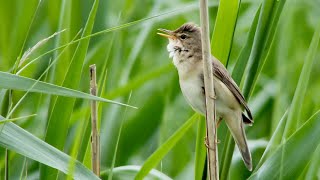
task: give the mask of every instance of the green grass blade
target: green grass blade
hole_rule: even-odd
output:
[[[283,7],[286,1],[284,0],[280,1],[272,0],[265,0],[262,4],[261,11],[254,40],[253,45],[250,56],[249,63],[248,72],[248,76],[245,82],[244,87],[243,94],[245,98],[249,98],[254,88],[256,80],[257,80],[265,61],[271,46],[278,23]]]
[[[50,116],[46,134],[45,141],[59,149],[63,149],[67,135],[69,122],[75,101],[76,100],[68,98],[62,97],[58,97],[55,102],[52,109]],[[90,39],[88,38],[79,43],[73,56],[69,67],[67,71],[66,78],[64,79],[63,86],[71,88],[77,88],[80,82],[82,70],[83,65]],[[82,37],[90,35],[93,28],[96,13],[98,8],[99,0],[95,0],[93,4],[86,24],[83,32]],[[52,179],[56,179],[57,171],[49,167],[45,166],[41,166],[40,171],[40,177],[48,179],[49,174]],[[55,132],[59,128],[59,133]]]
[[[287,110],[281,119],[280,122],[277,127],[270,140],[259,162],[254,171],[255,172],[257,171],[276,149],[281,143],[281,142],[283,135],[283,134],[287,120],[288,111]]]
[[[306,165],[307,165],[320,142],[319,134],[320,124],[320,111],[317,111],[306,123],[291,136],[288,139],[285,143],[278,147],[276,151],[268,158],[256,172],[251,175],[249,179],[277,179],[280,177],[283,179],[294,179],[299,176]],[[281,171],[281,167],[285,167],[285,170]],[[283,164],[278,162],[283,161]]]
[[[136,60],[139,53],[143,48],[142,48],[144,43],[148,36],[151,30],[153,24],[149,23],[147,24],[143,24],[141,29],[139,33],[136,38],[135,42],[134,43],[134,47],[132,48],[128,57],[128,59],[124,67],[123,68],[124,70],[122,75],[120,79],[120,85],[126,84],[128,80],[132,71],[132,68]],[[149,14],[151,15],[159,12],[160,7],[162,2],[164,1],[158,0],[157,0],[153,6],[153,7]]]
[[[261,7],[260,5],[256,13],[249,31],[249,33],[245,44],[241,51],[234,68],[232,72],[232,77],[237,84],[240,84],[249,59],[251,51],[253,44],[255,34],[258,22],[261,9]]]
[[[15,152],[46,165],[59,170],[67,174],[68,174],[68,167],[69,163],[72,159],[69,156],[48,144],[26,131],[13,123],[9,122],[5,124],[0,124],[0,145],[3,147]],[[95,176],[92,172],[77,161],[75,161],[75,170],[72,176],[76,179],[100,179]],[[0,120],[4,118],[0,116]]]
[[[231,46],[233,41],[233,37],[235,30],[240,4],[240,0],[220,0],[219,5],[217,17],[211,42],[211,48],[212,54],[224,64],[227,64],[231,50]]]
[[[208,168],[204,166],[206,158],[206,148],[204,144],[204,137],[206,137],[206,123],[204,119],[202,117],[198,122],[197,138],[196,143],[195,162],[195,180],[199,180],[202,179],[204,169]]]
[[[121,86],[120,87],[110,91],[110,92],[105,95],[105,97],[110,98],[112,99],[129,93],[130,91],[135,89],[146,83],[146,82],[154,79],[157,78],[166,73],[168,73],[174,69],[174,67],[171,63],[164,66],[158,68],[152,71],[139,76],[135,78],[130,81],[125,85]]]
[[[170,138],[153,153],[145,162],[138,173],[137,174],[135,178],[136,180],[140,180],[144,178],[150,171],[153,168],[158,164],[161,160],[173,147],[183,136],[196,121],[197,119],[198,121],[199,115],[197,114],[195,114],[185,122]]]
[[[59,16],[59,21],[58,30],[60,31],[66,29],[67,29],[67,31],[59,36],[58,37],[55,42],[55,47],[58,47],[62,45],[71,41],[71,36],[72,38],[71,31],[75,27],[71,27],[71,12],[75,10],[76,9],[72,7],[72,1],[66,0],[62,0],[61,2],[61,6]],[[50,74],[52,81],[54,84],[61,85],[64,79],[66,74],[65,67],[68,67],[70,63],[71,59],[71,48],[70,46],[66,49],[61,49],[57,51],[55,51],[54,56],[54,57],[58,59],[54,66]]]
[[[102,97],[105,92],[107,81],[107,71],[109,59],[111,52],[112,47],[114,42],[115,36],[116,33],[113,33],[111,39],[108,43],[108,47],[107,49],[103,48],[103,51],[107,51],[104,53],[106,54],[104,62],[102,67],[102,72],[100,75],[98,85],[98,92],[100,97]],[[88,149],[89,141],[91,133],[91,125],[89,120],[88,120],[86,126],[86,128],[84,132],[82,132],[83,135],[81,139],[81,146],[80,146],[77,159],[82,162]],[[102,116],[103,108],[104,107],[100,105],[99,107],[98,105],[98,116]],[[99,118],[98,121],[98,129],[100,133],[101,125],[101,118]],[[87,114],[89,114],[90,110],[88,108],[87,110]],[[90,63],[90,60],[87,61],[86,64]],[[118,21],[120,21],[120,16],[119,14]],[[90,118],[88,117],[90,116],[86,116],[87,117],[86,119]],[[103,44],[105,48],[105,43],[103,43]]]
[[[259,6],[259,8],[256,13],[249,32],[246,43],[239,56],[233,71],[232,76],[237,84],[240,84],[242,78],[250,55],[256,30],[256,29],[258,22],[261,8]],[[221,155],[220,166],[220,176],[222,180],[228,178],[229,171],[235,145],[231,135],[229,131],[227,131],[225,136],[226,136],[224,145],[223,150]]]
[[[114,154],[112,159],[112,163],[110,168],[110,172],[108,176],[108,180],[112,180],[113,174],[113,170],[115,166],[116,158],[117,158],[118,148],[122,132],[123,125],[123,121],[126,119],[127,109],[126,107],[123,115],[123,119],[121,121],[119,130],[117,135],[116,146],[115,144]],[[130,92],[127,103],[129,103],[131,98],[132,92]]]
[[[248,100],[254,87],[256,80],[260,73],[265,60],[264,53],[266,54],[268,53],[264,52],[269,50],[277,25],[277,23],[281,14],[283,5],[284,5],[285,1],[280,2],[272,0],[265,0],[262,4],[257,26],[251,51],[250,56],[248,67],[248,76],[245,82],[244,87],[243,93],[244,97]],[[226,144],[223,152],[225,153],[223,161],[221,173],[221,177],[227,178],[230,166],[233,152],[234,148],[234,143],[230,134],[228,134],[226,138]],[[239,72],[244,71],[240,70],[236,70]],[[241,78],[236,79],[241,81]],[[252,43],[252,40],[248,42]],[[259,67],[259,64],[263,64]]]
[[[212,54],[224,64],[227,64],[231,50],[232,43],[237,21],[238,13],[240,5],[240,1],[236,0],[229,1],[227,0],[221,0],[219,3],[219,7],[213,34],[211,41],[211,48]]]
[[[70,97],[87,99],[89,100],[93,100],[111,103],[122,105],[124,105],[124,104],[110,100],[98,97],[85,93],[68,88],[63,87],[54,85],[49,83],[43,82],[28,78],[8,73],[4,72],[0,72],[0,88],[26,91],[35,92],[54,95]]]
[[[14,74],[15,73],[17,69],[20,65],[22,62],[23,64],[23,57],[25,54],[22,56],[23,51],[27,40],[30,33],[30,30],[34,21],[36,17],[36,15],[41,4],[41,1],[39,1],[37,6],[32,17],[32,21],[31,19],[28,29],[28,30],[24,39],[23,42],[20,52],[19,56],[18,54],[18,59],[15,64],[15,66],[13,70]]]
[[[287,124],[285,130],[285,137],[283,138],[287,138],[293,133],[294,133],[299,124],[301,120],[300,119],[301,110],[303,102],[308,86],[308,84],[313,65],[317,51],[318,46],[320,38],[320,24],[319,24],[313,36],[303,67],[300,76],[297,87],[296,88],[292,102],[288,116],[288,119]]]
[[[25,119],[36,116],[36,114],[32,114],[32,115],[25,116],[14,118],[4,119],[0,120],[0,125],[4,123],[11,122],[23,119]]]
[[[319,179],[320,160],[320,144],[319,144],[316,151],[314,153],[312,159],[311,157],[311,162],[308,170],[305,177],[303,178],[306,179],[317,179],[317,175]]]
[[[128,166],[123,166],[117,167],[112,170],[115,177],[114,179],[133,179],[133,178],[137,172],[139,172],[142,167],[141,166],[131,165],[126,165]],[[172,180],[171,178],[159,171],[154,169],[153,168],[145,179],[149,179],[164,180]],[[110,171],[103,171],[101,174],[101,178],[106,180],[106,176],[110,174]]]

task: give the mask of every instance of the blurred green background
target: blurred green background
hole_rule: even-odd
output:
[[[77,47],[77,42],[64,49],[60,49],[44,54],[79,37],[85,26],[94,1],[76,0],[44,0],[12,1],[0,0],[0,71],[14,73],[19,72],[29,61],[42,56],[19,74],[37,80],[52,61],[58,60],[40,80],[89,93],[89,65],[97,64],[99,95],[105,98],[129,104],[139,108],[135,109],[99,102],[99,117],[101,121],[101,170],[105,171],[111,167],[116,148],[115,167],[131,165],[142,165],[150,155],[174,133],[194,112],[185,101],[180,91],[177,73],[166,50],[167,40],[156,35],[158,28],[174,29],[187,22],[199,23],[198,1],[182,0],[177,1],[161,0],[126,0],[110,1],[100,0],[91,34],[127,23],[153,16],[161,15],[150,19],[146,19],[124,28],[116,28],[91,38],[88,49],[84,48],[77,50],[84,54],[83,65],[77,76],[65,81],[69,65],[83,64],[76,58],[71,62]],[[270,49],[249,101],[249,106],[252,110],[255,122],[253,126],[246,128],[250,148],[253,154],[254,167],[258,164],[266,146],[274,133],[281,118],[292,102],[313,35],[320,19],[320,1],[316,0],[300,1],[292,0],[285,3]],[[61,101],[66,107],[55,107],[56,96],[30,92],[10,117],[19,117],[37,113],[36,117],[15,121],[17,125],[36,136],[52,144],[56,136],[65,135],[58,148],[86,165],[90,167],[90,160],[86,152],[89,134],[87,126],[89,121],[90,101],[81,99]],[[191,128],[160,162],[156,169],[173,179],[194,179],[195,150],[197,131],[197,122]],[[248,34],[256,12],[263,1],[243,0],[240,7],[227,69],[232,71],[242,49],[246,43]],[[320,109],[320,58],[319,48],[317,48],[305,95],[301,93],[302,99],[298,122],[299,126]],[[47,168],[33,160],[10,151],[9,156],[9,179],[38,179],[42,168]],[[0,114],[5,117],[10,109],[10,104],[16,104],[25,92],[13,90],[10,97],[8,90],[0,88]],[[245,179],[251,175],[245,168],[236,147],[229,173],[229,179]],[[54,119],[53,114],[58,114],[66,109],[71,109],[71,115],[64,116],[68,119],[62,127],[58,124],[52,130],[48,119]],[[36,48],[20,66],[15,68],[24,53],[43,39],[65,28],[65,30]],[[308,172],[314,179],[320,179],[320,164],[316,163],[314,172],[307,168],[300,169],[298,178],[306,179]],[[219,1],[210,1],[210,32],[213,32]],[[5,145],[1,143],[0,154],[0,179],[4,179],[5,167]],[[120,171],[114,174],[114,179],[133,179],[135,172]],[[219,155],[221,155],[226,129],[224,122],[219,129]],[[315,161],[320,162],[319,149],[312,156],[313,161],[307,161],[308,168]],[[59,179],[65,179],[64,173],[59,173]],[[121,136],[117,145],[117,138],[121,127]],[[102,81],[106,84],[102,90]],[[315,138],[320,138],[319,132]],[[68,70],[73,71],[72,66]],[[243,78],[240,88],[244,82]]]

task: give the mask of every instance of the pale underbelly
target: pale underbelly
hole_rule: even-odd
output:
[[[214,79],[214,84],[216,96],[215,103],[216,112],[218,117],[223,117],[228,114],[234,112],[235,108],[236,109],[242,110],[239,104],[234,96],[230,91],[222,82],[215,78]],[[205,106],[205,97],[202,89],[203,85],[201,81],[196,79],[188,79],[187,81],[183,81],[183,83],[180,82],[180,84],[181,90],[184,96],[187,101],[195,111],[204,115],[206,111]]]

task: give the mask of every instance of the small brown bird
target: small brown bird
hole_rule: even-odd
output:
[[[194,110],[202,114],[206,114],[203,68],[201,40],[201,29],[192,23],[186,23],[174,31],[163,29],[157,29],[163,33],[157,33],[169,39],[169,44],[166,46],[169,53],[169,57],[173,58],[173,62],[178,71],[180,87],[185,98]],[[244,162],[247,168],[251,171],[252,169],[252,161],[250,151],[248,147],[243,125],[243,122],[252,126],[253,119],[249,108],[237,85],[229,74],[225,67],[216,58],[212,56],[213,70],[213,81],[216,95],[215,99],[217,117],[219,117],[219,122],[224,119],[241,153]],[[242,111],[246,111],[246,116]]]

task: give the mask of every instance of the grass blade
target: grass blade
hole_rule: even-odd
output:
[[[174,67],[171,62],[170,64],[165,65],[156,69],[152,71],[139,76],[129,81],[126,85],[120,86],[120,87],[110,91],[110,92],[105,95],[106,98],[112,98],[110,99],[116,98],[123,95],[128,94],[130,91],[135,89],[139,87],[143,84],[144,84],[148,81],[152,80],[159,77],[164,74],[168,73],[174,69]]]
[[[36,114],[31,114],[33,115],[24,116],[16,118],[4,119],[0,120],[0,125],[4,123],[11,122],[19,120],[28,118],[36,116]]]
[[[119,131],[118,131],[116,143],[114,151],[114,155],[112,159],[112,163],[110,169],[110,171],[108,176],[108,180],[112,180],[113,174],[113,169],[114,169],[117,156],[118,148],[121,136],[123,125],[123,121],[125,120],[127,112],[127,108],[126,107],[123,115],[123,119],[121,121]],[[131,102],[130,101],[132,92],[130,92],[127,103]]]
[[[248,67],[248,76],[245,82],[244,87],[243,93],[244,97],[248,100],[254,87],[256,81],[261,71],[257,71],[259,69],[261,70],[264,63],[265,58],[263,55],[264,51],[268,51],[270,47],[271,42],[272,42],[279,18],[281,14],[283,5],[284,5],[285,1],[280,1],[280,2],[273,0],[265,0],[262,4],[260,13],[259,15],[257,27],[254,38],[254,41],[250,40],[246,41],[249,43],[253,43],[252,48],[250,53],[250,57]],[[232,156],[235,145],[229,132],[226,139],[226,144],[223,152],[225,153],[222,167],[221,173],[221,177],[227,178],[231,163]],[[237,68],[237,72],[244,72],[240,69],[239,71]],[[253,38],[249,34],[249,38]],[[241,80],[241,77],[236,80]],[[253,23],[253,27],[256,25]],[[256,14],[255,21],[257,18]],[[243,64],[242,62],[238,65]],[[246,46],[249,48],[251,46]],[[256,12],[259,13],[259,10]],[[274,7],[274,3],[276,4]],[[261,66],[259,67],[259,63]],[[268,44],[269,46],[265,45]]]
[[[313,36],[303,67],[300,76],[297,87],[296,88],[292,102],[288,116],[288,119],[287,124],[285,130],[285,137],[283,138],[287,138],[293,133],[294,133],[299,123],[301,123],[300,117],[302,105],[303,103],[304,97],[306,93],[310,76],[317,51],[318,43],[319,45],[320,35],[320,24],[319,24]]]
[[[63,149],[65,142],[68,130],[69,121],[73,108],[75,101],[76,100],[68,98],[62,97],[58,97],[55,102],[52,109],[49,120],[45,141],[59,149]],[[89,43],[89,37],[79,43],[73,56],[69,67],[67,71],[66,78],[64,79],[63,86],[74,88],[78,88],[81,78],[82,68],[86,54]],[[93,26],[96,13],[98,8],[99,0],[95,0],[93,4],[86,24],[83,32],[82,37],[87,36],[91,33]],[[46,166],[41,166],[40,171],[40,177],[43,179],[47,179],[50,174],[51,179],[56,179],[57,171],[50,168]],[[55,132],[58,128],[60,133]]]
[[[201,118],[198,123],[197,138],[196,143],[195,162],[195,180],[198,180],[202,179],[204,169],[208,168],[205,166],[204,166],[206,159],[206,148],[204,144],[204,137],[206,137],[206,125],[205,120],[204,120]]]
[[[185,122],[170,138],[153,153],[145,162],[138,173],[137,174],[135,178],[136,180],[140,180],[144,178],[150,171],[153,168],[158,164],[161,160],[173,147],[183,136],[191,126],[193,124],[198,120],[199,116],[198,114],[195,114]]]
[[[95,176],[92,172],[77,161],[71,159],[69,156],[48,144],[26,131],[13,123],[9,122],[4,124],[0,124],[0,145],[3,147],[15,152],[46,165],[59,170],[67,174],[68,174],[68,169],[69,161],[75,161],[75,169],[73,175],[74,179],[100,179]],[[4,118],[0,116],[0,119],[4,119]]]
[[[240,1],[238,0],[220,0],[219,5],[215,26],[211,42],[211,46],[212,54],[224,64],[227,64],[228,60],[231,50],[231,46],[233,41],[233,37],[235,29],[240,5]]]
[[[260,12],[260,6],[256,13],[249,32],[246,43],[239,56],[236,64],[232,73],[232,76],[237,84],[240,84],[242,78],[250,55],[256,30],[257,25],[258,23]],[[230,167],[233,154],[233,152],[235,145],[231,135],[229,131],[227,131],[225,136],[226,136],[224,145],[223,150],[221,155],[220,168],[220,176],[222,180],[227,179],[229,172]]]
[[[274,153],[268,158],[256,172],[251,175],[249,179],[277,179],[280,177],[284,179],[294,179],[298,177],[302,173],[301,170],[306,166],[320,142],[319,134],[320,122],[320,111],[317,111],[304,125],[291,136],[288,139],[285,143],[278,147]],[[281,171],[281,166],[285,167],[285,171]],[[282,160],[284,164],[278,163]]]
[[[240,84],[249,59],[251,51],[253,44],[255,34],[258,22],[261,9],[261,7],[260,5],[256,13],[249,31],[249,33],[245,44],[241,51],[234,68],[232,72],[232,77],[237,84]]]
[[[35,92],[54,95],[70,97],[87,99],[89,100],[93,100],[111,103],[122,105],[124,105],[124,104],[110,100],[98,97],[85,93],[68,88],[63,87],[54,85],[49,83],[43,82],[36,80],[16,75],[0,71],[0,88],[26,91]]]
[[[133,178],[135,174],[141,170],[141,166],[131,165],[126,165],[128,166],[123,166],[117,167],[112,170],[115,177],[117,177],[114,179],[132,179],[132,176]],[[159,171],[154,169],[153,168],[145,179],[149,179],[166,180],[172,180],[171,178]],[[106,175],[110,174],[110,171],[106,172],[105,170],[101,175],[102,179],[106,179]]]
[[[280,122],[277,127],[270,140],[259,162],[254,171],[255,172],[257,171],[276,149],[281,143],[281,141],[285,127],[287,120],[288,111],[287,110],[281,119]]]
[[[280,1],[272,0],[265,0],[262,4],[261,11],[258,22],[256,33],[254,40],[253,45],[250,56],[248,70],[248,76],[245,82],[244,87],[243,94],[245,98],[249,98],[254,88],[256,80],[257,80],[262,68],[264,64],[272,42],[274,37],[274,34],[276,30],[281,13],[284,5],[286,1],[284,0]]]

